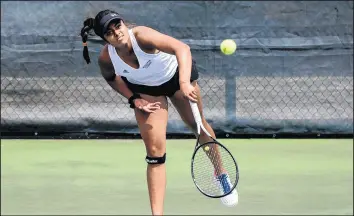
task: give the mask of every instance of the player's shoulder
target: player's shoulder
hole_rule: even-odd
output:
[[[151,50],[155,48],[152,45],[152,41],[154,37],[151,37],[151,33],[157,32],[156,31],[156,30],[152,28],[145,26],[137,26],[133,28],[132,31],[137,41],[139,46],[145,51]]]
[[[150,32],[155,31],[156,31],[156,30],[150,27],[146,26],[134,26],[136,27],[132,28],[132,31],[134,35],[137,39],[141,39],[145,38],[143,36]]]
[[[108,44],[106,44],[101,50],[101,51],[98,58],[98,62],[101,63],[112,63],[109,55],[108,48]]]
[[[132,30],[134,34],[134,35],[138,35],[147,32],[145,31],[149,31],[154,30],[154,29],[147,26],[134,26],[136,27],[132,28]]]
[[[104,74],[112,74],[112,71],[114,74],[114,67],[108,52],[108,44],[106,44],[102,49],[98,58],[98,63],[100,67],[101,71],[101,72],[105,77],[106,75]]]

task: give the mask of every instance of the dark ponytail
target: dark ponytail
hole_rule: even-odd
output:
[[[101,11],[96,15],[95,19],[91,18],[86,19],[83,24],[84,25],[82,29],[81,30],[81,35],[84,48],[83,51],[83,56],[87,63],[88,64],[90,63],[90,59],[87,45],[88,33],[90,30],[94,30],[95,34],[99,36],[104,40],[107,42],[105,38],[104,39],[104,34],[107,29],[107,27],[106,23],[108,24],[112,21],[117,19],[123,21],[123,19],[121,15],[111,10],[104,10],[102,11]]]
[[[84,25],[82,29],[81,30],[81,35],[84,48],[83,49],[83,57],[86,61],[88,65],[90,63],[90,59],[87,44],[88,32],[94,28],[94,20],[93,18],[89,18],[85,20],[83,24]]]

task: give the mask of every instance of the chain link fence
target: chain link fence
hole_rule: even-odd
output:
[[[216,76],[205,76],[201,75],[199,82],[203,98],[205,115],[216,130],[234,134],[241,133],[261,134],[286,132],[295,133],[326,133],[345,134],[351,132],[353,127],[353,77],[334,77],[330,76],[320,77],[232,77],[235,84],[235,89],[227,89],[234,85],[227,84],[232,78],[227,79]],[[97,77],[1,77],[1,119],[2,131],[40,132],[93,132],[138,133],[133,111],[128,107],[127,100],[111,89],[104,79]],[[190,133],[183,124],[173,106],[170,104],[168,133]],[[233,94],[236,98],[225,98]]]
[[[293,136],[305,134],[316,134],[353,135],[353,5],[351,1],[335,2],[298,2],[294,1],[274,2],[221,2],[217,1],[173,2],[90,2],[32,2],[12,1],[2,2],[1,35],[1,133],[15,136],[19,134],[83,134],[102,133],[119,134],[125,136],[139,134],[133,111],[129,107],[126,100],[111,88],[100,75],[96,60],[102,46],[102,40],[90,37],[89,46],[92,64],[86,65],[82,57],[82,44],[78,36],[83,20],[89,16],[93,16],[101,9],[111,8],[120,12],[129,19],[140,25],[146,25],[182,40],[190,46],[200,74],[199,84],[201,88],[205,115],[217,134],[241,135],[245,134],[256,135],[289,133]],[[167,134],[192,135],[170,102]],[[233,56],[223,56],[219,50],[219,43],[226,38],[233,38],[239,47]],[[43,20],[60,25],[42,25]],[[26,21],[17,14],[28,14]],[[162,11],[151,16],[153,10]]]

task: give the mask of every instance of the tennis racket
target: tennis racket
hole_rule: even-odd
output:
[[[197,104],[190,101],[191,108],[196,122],[198,135],[195,148],[192,156],[191,165],[191,173],[194,183],[199,191],[207,197],[216,198],[221,198],[230,194],[235,188],[239,179],[239,173],[238,166],[235,159],[228,149],[210,135],[203,125]],[[203,143],[199,143],[201,129],[210,137],[210,141]]]

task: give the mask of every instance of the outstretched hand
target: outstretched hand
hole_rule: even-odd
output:
[[[184,83],[180,85],[180,88],[184,96],[185,97],[189,99],[189,100],[193,102],[197,102],[198,97],[197,94],[195,87],[189,83]]]
[[[151,103],[141,98],[137,98],[139,99],[135,99],[134,102],[135,107],[140,110],[149,113],[154,113],[156,110],[160,109],[160,102],[157,102]]]

